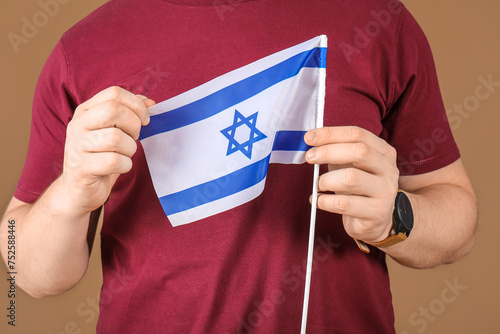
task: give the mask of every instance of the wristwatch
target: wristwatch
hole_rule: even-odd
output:
[[[382,241],[369,243],[370,245],[381,248],[388,247],[396,244],[407,239],[414,225],[414,218],[411,204],[409,199],[405,193],[399,190],[395,200],[395,205],[393,213],[393,229],[390,236]],[[355,239],[358,246],[364,253],[369,253],[370,251],[365,242]]]

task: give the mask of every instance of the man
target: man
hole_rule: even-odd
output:
[[[349,1],[301,0],[206,1],[112,0],[64,34],[43,69],[35,95],[30,146],[22,177],[0,227],[3,242],[7,239],[7,220],[16,220],[17,227],[19,286],[36,298],[65,292],[77,283],[85,273],[99,210],[104,205],[102,240],[103,289],[116,292],[102,302],[98,333],[136,333],[142,331],[157,333],[284,333],[299,332],[307,245],[311,165],[270,165],[264,193],[249,203],[193,223],[173,228],[164,214],[153,189],[143,151],[137,140],[142,126],[149,123],[147,107],[196,87],[215,77],[320,34],[329,35],[325,127],[306,133],[305,142],[314,147],[307,152],[307,162],[326,166],[319,183],[318,213],[313,281],[309,311],[308,331],[312,333],[392,333],[394,322],[385,253],[406,266],[425,268],[458,260],[471,249],[477,219],[475,197],[447,123],[429,47],[416,22],[399,2],[378,0]],[[414,213],[414,226],[408,238],[389,247],[385,240],[393,237],[393,215],[398,188],[406,193]],[[369,255],[358,250],[355,240],[386,247],[370,247]],[[121,291],[112,288],[117,276],[128,277]],[[190,152],[178,152],[172,142],[171,159]]]

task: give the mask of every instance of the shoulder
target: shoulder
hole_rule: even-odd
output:
[[[339,0],[337,1],[326,1],[331,5],[335,3],[337,7],[341,10],[345,10],[351,14],[349,18],[355,20],[360,18],[373,17],[377,14],[389,15],[393,17],[403,15],[407,10],[404,4],[399,0]]]
[[[119,43],[123,41],[124,36],[130,35],[139,25],[142,30],[147,21],[147,13],[151,12],[154,1],[122,0],[110,0],[100,7],[96,9],[63,34],[61,38],[61,44],[67,53],[76,52],[80,53],[85,50],[97,51],[101,51],[105,49],[111,49]]]
[[[134,69],[130,67],[131,49],[143,49],[147,48],[141,41],[140,35],[146,33],[147,17],[143,14],[152,9],[143,3],[154,3],[150,1],[123,0],[111,0],[95,10],[63,34],[58,45],[65,57],[70,84],[78,94],[78,102],[82,102],[101,90],[115,84],[122,76],[128,76]]]
[[[103,30],[106,30],[109,25],[113,12],[122,17],[127,10],[127,6],[120,6],[120,3],[127,2],[129,1],[111,0],[93,11],[73,26],[62,35],[61,40],[68,44],[74,41],[78,41],[85,37]]]

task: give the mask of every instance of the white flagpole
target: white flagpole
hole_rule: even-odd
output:
[[[314,168],[313,192],[312,197],[309,238],[307,261],[306,274],[303,307],[301,330],[301,334],[305,334],[306,332],[307,319],[311,280],[314,243],[315,235],[316,211],[318,191],[319,165],[315,163]]]
[[[310,222],[308,249],[306,272],[304,297],[301,327],[301,334],[305,334],[306,332],[307,321],[310,290],[313,258],[315,234],[316,218],[316,211],[318,194],[319,164],[314,165],[313,187]],[[326,88],[326,69],[322,68],[319,71],[319,90],[317,98],[316,127],[317,128],[323,127],[323,117]],[[323,34],[320,38],[320,47],[327,47],[327,37]]]

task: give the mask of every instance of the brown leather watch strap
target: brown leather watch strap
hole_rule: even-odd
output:
[[[368,254],[369,252],[370,254],[370,249],[368,247],[366,243],[360,240],[354,239],[359,249],[363,252]]]
[[[366,253],[370,253],[369,248],[365,245],[368,244],[380,248],[389,247],[407,239],[406,235],[400,232],[398,235],[394,234],[383,240],[378,242],[369,243],[354,239],[360,250]]]
[[[372,243],[368,243],[371,245],[382,248],[391,246],[396,244],[407,239],[407,236],[403,233],[400,232],[399,234],[392,235],[385,239],[381,241]]]

